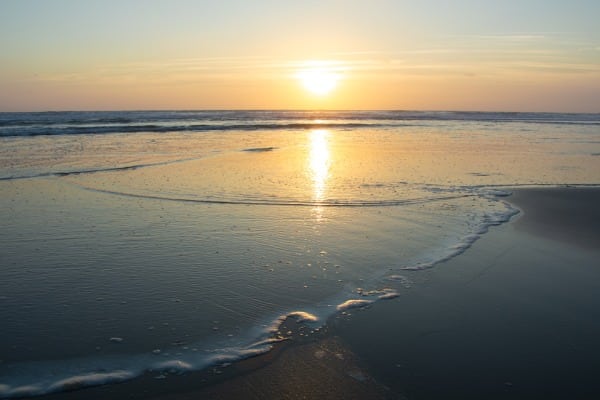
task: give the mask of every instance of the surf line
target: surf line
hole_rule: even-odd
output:
[[[67,182],[71,185],[84,190],[100,193],[133,198],[168,201],[175,202],[203,204],[242,205],[273,206],[310,207],[383,207],[404,206],[471,197],[478,197],[478,194],[465,194],[424,198],[399,200],[365,201],[313,201],[291,200],[287,201],[261,200],[204,199],[195,199],[144,194],[130,193],[90,187],[76,182]]]

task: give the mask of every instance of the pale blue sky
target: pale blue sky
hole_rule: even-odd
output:
[[[302,108],[323,107],[340,108],[521,109],[599,111],[600,97],[600,1],[470,0],[438,1],[260,1],[193,1],[189,0],[147,1],[4,0],[0,2],[0,86],[0,110],[82,108]],[[347,64],[345,85],[340,82],[340,94],[345,89],[344,98],[314,101],[295,93],[287,81],[297,63],[314,60],[335,60]],[[453,93],[463,87],[472,98],[453,99]],[[259,86],[265,92],[261,98],[251,96]],[[527,85],[528,100],[524,101],[521,86]],[[539,100],[531,93],[539,90]]]

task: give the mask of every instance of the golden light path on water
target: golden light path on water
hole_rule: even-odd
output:
[[[327,183],[329,177],[330,159],[330,152],[328,139],[329,135],[328,131],[324,129],[318,129],[310,132],[309,141],[310,139],[310,149],[308,161],[309,172],[312,179],[313,189],[313,200],[317,203],[322,202],[325,198]],[[323,207],[317,205],[313,211],[317,220],[322,219]]]

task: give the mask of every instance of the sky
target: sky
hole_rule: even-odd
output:
[[[191,109],[375,109],[600,112],[600,1],[594,0],[418,0],[318,0],[214,0],[144,0],[0,0],[0,111]],[[313,83],[327,86],[327,90],[311,90],[304,77],[316,70],[321,80]]]

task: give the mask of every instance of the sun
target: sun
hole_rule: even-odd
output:
[[[299,72],[298,77],[305,89],[313,94],[321,96],[329,94],[337,85],[338,78],[336,74],[321,68],[312,68]]]
[[[306,90],[315,95],[320,96],[324,96],[330,94],[337,86],[340,79],[340,74],[332,63],[326,62],[309,62],[300,70],[299,70],[296,76]]]

